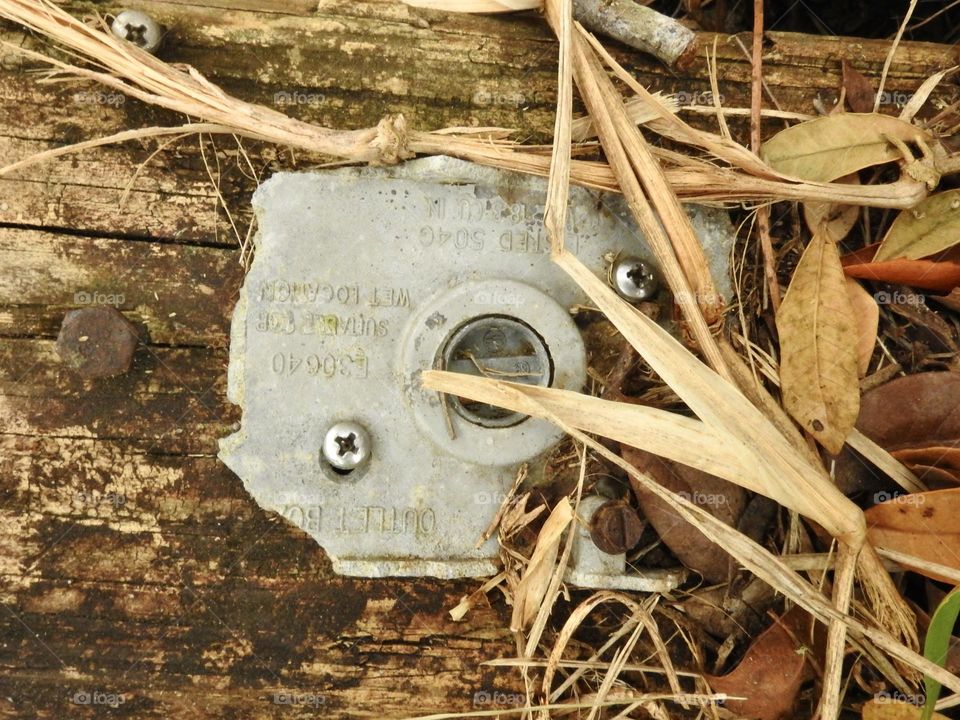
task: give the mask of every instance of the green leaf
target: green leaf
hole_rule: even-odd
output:
[[[901,211],[891,226],[873,260],[877,262],[898,258],[917,259],[929,256],[956,245],[960,240],[960,189],[954,189],[929,196],[912,209]]]
[[[949,593],[939,605],[933,614],[926,636],[924,646],[924,657],[934,663],[940,666],[944,665],[949,647],[950,641],[960,610],[960,586]],[[921,720],[928,720],[932,717],[934,708],[941,691],[941,683],[928,676],[924,676],[925,692],[925,702]]]

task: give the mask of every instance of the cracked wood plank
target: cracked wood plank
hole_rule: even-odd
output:
[[[216,442],[239,418],[224,397],[228,320],[242,276],[236,237],[208,176],[208,165],[242,236],[250,220],[249,199],[258,179],[281,169],[307,167],[316,159],[244,141],[253,171],[231,137],[212,142],[187,139],[150,158],[158,143],[150,141],[83,153],[0,179],[0,591],[0,717],[93,717],[103,712],[91,693],[124,697],[112,715],[141,718],[256,717],[397,717],[429,712],[471,710],[477,691],[518,692],[515,673],[483,667],[482,661],[515,653],[503,604],[477,607],[464,623],[452,624],[445,612],[476,584],[415,579],[364,580],[333,576],[324,554],[302,531],[253,504],[238,479],[215,459]],[[174,0],[151,3],[151,11],[172,28],[164,59],[190,63],[236,96],[269,105],[301,92],[311,101],[281,106],[286,113],[335,128],[371,127],[386,113],[403,112],[418,129],[470,124],[516,127],[524,139],[545,140],[552,129],[556,47],[543,22],[532,13],[499,17],[448,15],[389,2],[326,0]],[[176,115],[82,85],[38,85],[28,65],[0,49],[0,161],[9,162],[52,147],[129,128],[182,122]],[[828,105],[837,95],[844,56],[875,80],[888,50],[887,42],[769,33],[765,74],[783,109],[810,112],[817,95]],[[64,372],[52,348],[64,311],[78,305],[82,293],[122,296],[119,307],[143,332],[133,369],[125,376],[86,384]],[[888,91],[911,92],[932,72],[957,62],[957,48],[904,42],[891,69]],[[617,46],[613,54],[653,89],[694,94],[710,89],[703,60],[678,75]],[[725,105],[747,107],[750,64],[734,39],[723,36],[717,46]],[[68,0],[62,4],[82,15],[117,9],[111,3]],[[0,39],[37,48],[38,40],[0,23]],[[302,704],[277,703],[276,690],[290,690]],[[745,133],[746,121],[733,121],[733,131]],[[714,119],[701,115],[695,122],[710,128]],[[89,704],[76,704],[77,693],[88,693]]]

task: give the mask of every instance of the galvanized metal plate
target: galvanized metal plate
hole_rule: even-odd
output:
[[[325,548],[337,572],[361,576],[428,575],[443,577],[483,576],[494,572],[495,540],[474,548],[524,460],[537,466],[562,435],[551,424],[531,418],[492,426],[475,422],[420,386],[419,373],[440,363],[452,337],[477,318],[507,318],[518,338],[530,328],[548,350],[551,386],[580,391],[587,377],[584,344],[567,310],[588,300],[551,261],[542,223],[546,181],[437,156],[386,169],[363,168],[276,175],[259,188],[254,199],[259,229],[255,257],[238,300],[232,324],[228,396],[244,409],[241,429],[221,442],[220,458],[238,475],[257,502],[303,528]],[[599,275],[606,271],[608,256],[627,252],[657,267],[619,196],[571,188],[567,247]],[[327,429],[340,420],[355,420],[368,429],[372,445],[371,459],[346,475],[326,462],[321,450]],[[725,213],[697,207],[690,216],[708,251],[721,293],[728,294],[727,263],[733,233]],[[543,370],[543,355],[528,342],[506,356],[517,368]],[[488,336],[467,333],[465,343],[470,344],[491,342]]]

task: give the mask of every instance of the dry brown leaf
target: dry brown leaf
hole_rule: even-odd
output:
[[[922,707],[898,700],[886,699],[873,699],[864,704],[862,711],[862,720],[921,720]],[[930,720],[949,720],[946,716],[940,713],[934,712]]]
[[[931,485],[931,489],[940,489],[947,487],[960,485],[960,448],[955,445],[948,446],[935,444],[921,447],[908,448],[892,451],[892,455],[919,474],[923,475],[924,481]]]
[[[960,514],[960,488],[947,489],[902,495],[876,505],[866,511],[868,526],[868,538],[874,546],[912,556],[921,560],[960,570],[960,523],[956,522]],[[931,571],[925,567],[900,561],[907,567],[936,580],[952,582],[950,578]]]
[[[922,201],[913,209],[901,211],[890,227],[874,257],[875,263],[898,258],[917,259],[930,256],[954,246],[960,241],[960,189],[954,189],[932,195]]]
[[[863,393],[857,428],[865,436],[883,448],[918,476],[924,487],[911,490],[960,486],[960,372],[928,372],[897,378]],[[862,490],[879,491],[889,487],[888,478],[845,451],[838,460],[835,475],[839,486],[848,494]]]
[[[843,86],[846,92],[846,101],[854,113],[871,113],[874,107],[875,93],[873,86],[867,78],[850,64],[847,60],[843,58],[842,63]]]
[[[780,342],[781,357],[780,376],[785,406],[794,418],[832,453],[837,455],[856,421],[859,409],[856,338],[857,329],[836,246],[822,231],[814,234],[797,267],[776,319]]]
[[[956,446],[960,440],[960,372],[928,372],[897,378],[863,394],[861,414],[857,425],[867,436],[890,451],[936,445]]]
[[[826,202],[808,202],[803,204],[804,219],[811,233],[816,232],[822,222],[827,222],[827,230],[831,238],[837,242],[846,237],[855,225],[859,217],[860,209],[857,205]],[[860,185],[858,173],[852,173],[836,180],[835,182],[852,185]]]
[[[901,159],[903,155],[886,137],[892,137],[909,144],[928,139],[927,134],[911,124],[889,116],[870,113],[841,113],[804,122],[779,132],[761,147],[761,157],[773,168],[787,175],[811,181],[828,182],[870,166]]]
[[[856,281],[850,278],[846,278],[846,287],[857,328],[857,340],[856,344],[857,356],[858,376],[862,378],[866,375],[876,342],[879,323],[879,307],[875,298]]]
[[[686,466],[668,461],[647,452],[623,445],[620,452],[625,460],[639,469],[649,474],[661,485],[682,495],[729,525],[736,526],[746,505],[747,493],[740,487],[720,478]],[[657,532],[663,542],[683,564],[699,573],[711,584],[728,581],[731,568],[730,555],[720,546],[708,538],[686,521],[667,503],[641,486],[635,486],[634,490],[641,510]]]
[[[960,289],[954,288],[949,294],[942,296],[932,296],[930,299],[939,303],[956,312],[960,312]]]
[[[960,247],[954,247],[924,259],[908,259],[902,258],[880,262],[872,262],[880,244],[874,244],[844,256],[841,260],[845,274],[850,277],[907,285],[948,293],[960,285]]]
[[[808,635],[812,618],[798,608],[769,627],[755,639],[736,668],[724,676],[705,676],[713,691],[747,698],[743,700],[728,699],[724,706],[739,716],[759,720],[778,720],[790,716],[802,684],[812,674],[804,652],[798,645],[798,639]]]
[[[538,536],[537,543],[516,590],[511,621],[511,631],[518,632],[529,626],[536,616],[553,574],[563,532],[573,517],[573,511],[568,499],[565,497],[560,500],[546,520]]]

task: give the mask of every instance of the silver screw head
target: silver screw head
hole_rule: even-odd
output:
[[[372,447],[372,443],[369,433],[361,424],[351,421],[343,421],[335,424],[328,430],[323,441],[322,450],[323,456],[332,467],[338,470],[347,471],[354,470],[370,458]]]
[[[143,12],[135,10],[124,10],[117,14],[111,26],[111,30],[116,37],[131,42],[147,52],[153,54],[159,49],[163,36],[163,29],[153,18]]]
[[[612,269],[612,276],[614,285],[619,295],[628,300],[633,301],[647,300],[655,295],[659,287],[659,281],[652,267],[642,260],[632,257],[625,257],[617,260]]]

